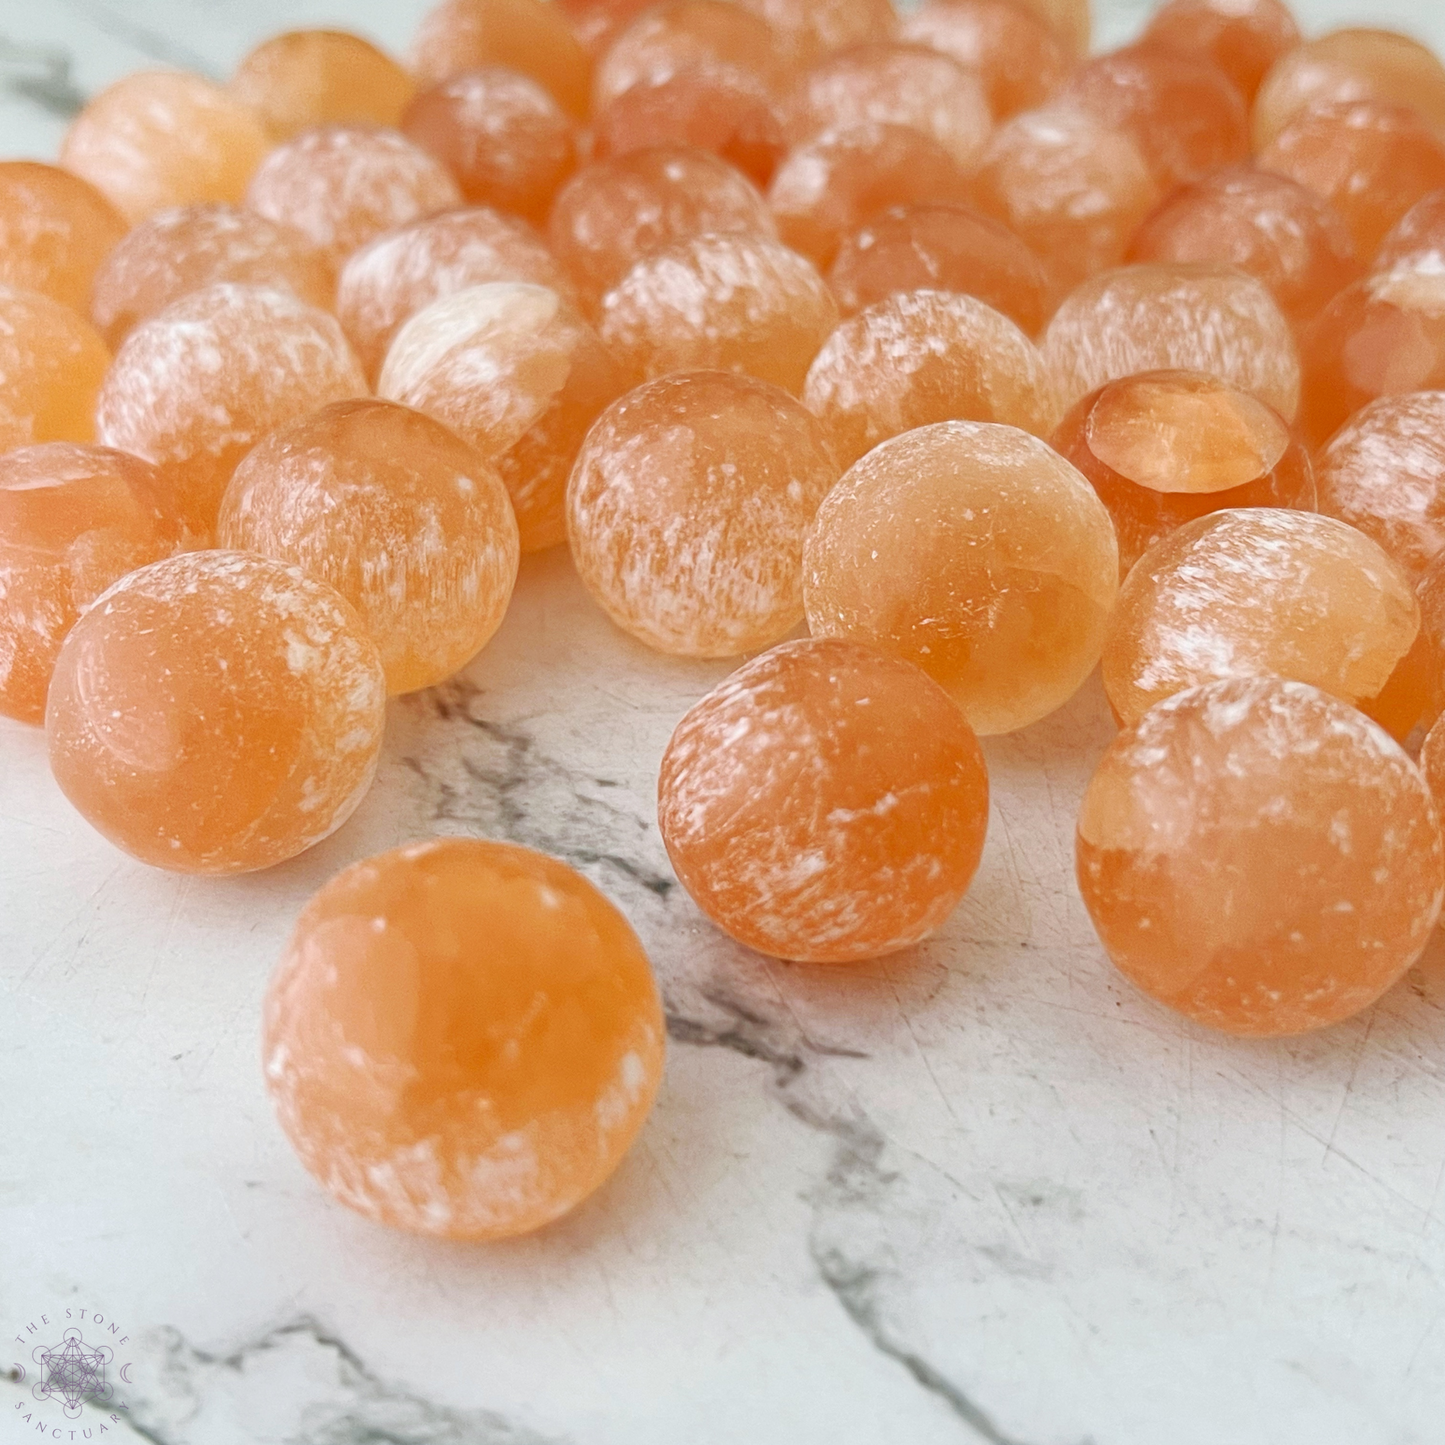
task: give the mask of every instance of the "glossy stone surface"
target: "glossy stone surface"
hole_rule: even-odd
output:
[[[905,949],[933,932],[957,905],[977,870],[988,820],[988,782],[983,755],[961,711],[939,686],[908,662],[851,642],[812,639],[784,644],[743,665],[681,719],[662,758],[658,787],[659,828],[676,872],[697,906],[724,931],[762,953],[786,959],[838,964],[860,961]]]
[[[805,67],[827,54],[861,44],[891,38],[899,19],[890,0],[738,0],[743,6],[771,26],[776,44],[790,69]]]
[[[619,627],[658,651],[690,657],[728,657],[765,647],[786,634],[803,617],[802,560],[804,530],[839,473],[820,424],[798,401],[771,384],[732,372],[676,373],[644,384],[615,403],[598,419],[581,447],[567,490],[567,531],[577,572],[595,600]]]
[[[1427,659],[1420,641],[1421,615],[1410,577],[1364,534],[1332,517],[1273,508],[1248,508],[1222,512],[1186,523],[1152,546],[1121,586],[1101,660],[1104,686],[1115,713],[1125,725],[1136,723],[1152,705],[1187,688],[1230,677],[1273,675],[1310,683],[1355,706],[1400,738],[1406,737],[1424,709],[1429,684]]]
[[[734,370],[758,377],[795,394],[801,393],[810,365],[838,321],[838,308],[826,284],[808,259],[767,237],[713,234],[686,239],[641,258],[602,300],[599,330],[603,342],[625,368],[640,378],[687,370]]]
[[[49,758],[57,783],[80,813],[115,845],[151,866],[192,873],[228,874],[268,867],[297,855],[335,831],[359,805],[375,774],[384,719],[384,681],[379,655],[353,610],[332,589],[277,561],[236,552],[203,550],[163,560],[126,575],[98,599],[68,634],[56,664],[45,713]]]
[[[1403,974],[1421,953],[1439,917],[1444,876],[1438,815],[1420,772],[1383,730],[1346,704],[1304,683],[1251,677],[1213,683],[1178,693],[1119,734],[1099,765],[1081,806],[1077,844],[1078,883],[1099,935],[1116,965],[1139,988],[1197,1023],[1247,1037],[1292,1034],[1336,1024],[1369,1005]]]
[[[1146,372],[1114,381],[1076,403],[1054,433],[1050,443],[1088,479],[1112,515],[1119,544],[1121,573],[1127,573],[1148,547],[1183,524],[1210,513],[1242,507],[1278,507],[1314,511],[1316,494],[1311,455],[1281,416],[1251,394],[1207,374],[1185,371]]]
[[[1423,262],[1445,272],[1445,188],[1425,195],[1400,218],[1382,240],[1370,266],[1371,270],[1388,270],[1402,262],[1408,262],[1417,270]]]
[[[1011,320],[971,296],[950,292],[926,290],[894,294],[842,322],[823,345],[808,372],[802,395],[807,405],[822,419],[838,462],[847,467],[882,440],[917,427],[957,418],[1003,424],[1047,437],[1060,416],[1057,395],[1046,365],[1037,348]]]
[[[49,682],[63,638],[100,593],[126,573],[168,555],[181,541],[180,523],[167,506],[154,470],[140,459],[107,448],[56,442],[12,450],[0,457],[0,712],[28,723],[42,723]]]
[[[89,324],[69,308],[41,293],[0,286],[0,452],[35,442],[60,441],[88,442],[94,438],[96,397],[111,356],[101,338]]]
[[[1299,27],[1289,8],[1279,0],[1168,0],[1152,13],[1142,37],[1143,44],[1209,59],[1229,76],[1247,103],[1252,101],[1271,66],[1302,42]]]
[[[804,560],[805,607],[813,636],[842,637],[881,648],[921,666],[954,697],[978,734],[1007,733],[1036,721],[1069,700],[1097,662],[1118,583],[1118,552],[1108,512],[1083,477],[1045,444],[1014,427],[952,420],[916,429],[883,443],[854,465],[825,499],[809,532]]]
[[[390,694],[432,686],[462,669],[499,628],[516,582],[519,552],[516,520],[500,477],[475,451],[447,428],[420,413],[379,400],[334,403],[269,435],[244,458],[227,487],[216,528],[219,545],[292,563],[346,597],[379,650]]]

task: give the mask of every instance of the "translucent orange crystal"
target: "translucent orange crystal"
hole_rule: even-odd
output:
[[[714,152],[762,187],[768,183],[785,148],[782,123],[776,101],[764,83],[750,73],[703,62],[665,76],[639,81],[608,104],[593,120],[594,157],[602,159],[656,146],[689,147]]]
[[[1300,349],[1304,368],[1299,424],[1308,444],[1320,448],[1350,417],[1376,398],[1445,386],[1445,273],[1428,266],[1416,270],[1408,261],[1391,270],[1375,273],[1345,289],[1323,310],[1303,336]]]
[[[892,207],[919,202],[965,203],[968,195],[967,172],[944,147],[924,133],[908,127],[868,121],[825,132],[787,153],[774,175],[767,194],[783,240],[826,271],[844,240],[879,213]]]
[[[380,395],[425,412],[451,427],[498,467],[515,508],[524,552],[556,545],[565,535],[562,511],[568,473],[589,425],[634,379],[624,360],[609,353],[591,327],[554,291],[524,283],[494,283],[453,293],[418,313],[399,331],[387,355],[378,387]]]
[[[525,75],[494,66],[457,75],[417,97],[407,110],[400,127],[408,137],[440,160],[456,179],[467,201],[518,214],[533,222],[543,223],[557,190],[576,167],[581,130],[545,88]]]
[[[505,488],[495,470],[450,430],[420,413],[379,400],[335,403],[269,435],[248,454],[231,479],[221,505],[216,534],[221,545],[292,562],[348,599],[380,651],[389,693],[405,693],[440,682],[462,668],[493,637],[505,614],[519,568],[517,526]]]
[[[691,709],[675,729],[662,761],[658,791],[658,824],[678,877],[702,911],[727,933],[760,952],[790,960],[845,964],[894,952],[920,942],[946,920],[972,881],[982,851],[988,816],[988,779],[978,742],[959,708],[930,678],[905,661],[848,641],[825,639],[786,643],[745,664]]]
[[[773,31],[775,42],[789,71],[802,69],[829,53],[862,43],[889,39],[897,27],[897,17],[890,0],[739,0],[743,7],[767,22]]]
[[[1445,548],[1445,391],[1424,391],[1379,397],[1355,413],[1318,455],[1316,469],[1320,510],[1344,520],[1376,540],[1410,575],[1419,576]]]
[[[1423,262],[1445,272],[1445,188],[1427,194],[1399,219],[1383,239],[1371,265],[1372,270],[1388,270],[1403,262],[1409,262],[1414,269],[1420,269]]]
[[[603,413],[586,437],[567,486],[567,530],[577,571],[595,600],[621,628],[659,651],[687,656],[726,657],[765,647],[787,633],[803,616],[801,564],[804,529],[839,474],[821,426],[801,404],[779,388],[755,378],[724,372],[676,373],[642,385]]]
[[[60,168],[26,161],[0,162],[0,285],[41,292],[83,314],[88,311],[92,277],[100,263],[126,232],[126,221],[94,186]]]
[[[823,346],[808,373],[803,392],[805,402],[822,420],[839,463],[846,467],[883,440],[916,427],[955,418],[1009,424],[1046,438],[1057,424],[1059,409],[1054,386],[1039,351],[1011,320],[969,295],[926,290],[894,294],[841,323]]]
[[[885,299],[892,293],[924,289],[954,291],[972,295],[1009,317],[1031,336],[1038,331],[1047,315],[1049,282],[1034,252],[1002,224],[967,207],[957,205],[915,204],[886,210],[842,242],[829,273],[829,282],[844,313],[850,314]]]
[[[263,435],[327,402],[367,394],[367,383],[334,318],[285,292],[220,283],[188,295],[135,328],[126,339],[104,381],[95,409],[98,440],[153,461],[194,537],[209,537],[224,488],[239,461]]]
[[[1143,371],[1180,369],[1204,372],[1253,393],[1289,420],[1294,419],[1300,400],[1300,359],[1289,324],[1263,283],[1231,267],[1204,263],[1143,263],[1103,273],[1085,282],[1060,305],[1039,343],[1066,407],[1108,381]]]
[[[1089,480],[1111,513],[1119,542],[1121,570],[1127,573],[1149,546],[1185,523],[1214,512],[1241,507],[1278,507],[1314,510],[1316,497],[1310,454],[1278,413],[1249,393],[1215,377],[1187,370],[1143,373],[1110,382],[1075,405],[1055,432],[1051,444]]]
[[[838,320],[838,306],[811,261],[770,238],[744,235],[705,235],[676,243],[641,259],[603,299],[599,334],[608,348],[638,377],[660,376],[670,371],[709,369],[741,371],[765,379],[795,394],[801,393],[808,368]]]
[[[1140,989],[1196,1022],[1239,1035],[1288,1035],[1336,1023],[1368,1006],[1405,973],[1424,948],[1439,916],[1445,872],[1437,813],[1419,770],[1382,729],[1346,704],[1302,682],[1251,677],[1217,682],[1178,693],[1121,733],[1104,756],[1084,797],[1078,824],[1077,873],[1085,903],[1113,963]]]
[[[975,161],[992,127],[992,118],[985,89],[976,74],[942,53],[926,46],[887,41],[856,46],[821,60],[796,80],[784,103],[785,133],[791,144],[802,144],[818,134],[862,121],[907,126],[931,137],[963,167]]]
[[[384,721],[385,682],[377,650],[349,605],[330,588],[277,561],[235,552],[189,552],[130,572],[99,598],[71,630],[60,651],[49,693],[46,722],[51,768],[63,792],[87,820],[118,847],[145,863],[182,872],[224,874],[260,869],[291,858],[335,831],[358,806],[375,772]]]
[[[1213,262],[1231,265],[1259,279],[1270,289],[1284,314],[1299,331],[1361,270],[1350,229],[1325,197],[1285,176],[1242,166],[1226,168],[1178,190],[1146,220],[1131,242],[1129,260],[1159,262]]]
[[[111,356],[95,329],[69,308],[41,293],[0,285],[0,415],[0,451],[36,442],[57,441],[89,442],[95,434],[94,410],[97,394]]]
[[[913,430],[882,443],[853,466],[823,501],[807,539],[804,561],[805,610],[814,636],[842,637],[881,648],[921,666],[954,697],[980,735],[1008,732],[1037,720],[1067,701],[1097,663],[1118,582],[1118,553],[1109,514],[1085,479],[1046,444],[1010,426],[952,420]]]
[[[426,88],[464,72],[495,64],[527,75],[547,88],[570,114],[582,121],[589,113],[593,63],[569,25],[560,7],[543,0],[442,0],[421,20],[412,51],[412,69]]]
[[[415,91],[415,82],[405,69],[363,37],[340,30],[293,30],[270,38],[248,53],[229,82],[229,91],[258,114],[274,140],[281,141],[317,125],[368,123],[394,127]]]
[[[901,20],[900,38],[930,46],[975,71],[983,83],[992,113],[998,120],[1043,104],[1062,87],[1076,59],[1063,38],[1046,21],[1013,0],[929,0]]]
[[[1164,190],[1193,181],[1224,165],[1247,159],[1250,151],[1248,110],[1235,85],[1224,72],[1208,61],[1163,50],[1139,46],[1099,56],[1078,70],[1061,93],[1061,100],[1077,106],[1131,137]]]
[[[616,156],[583,168],[559,193],[549,219],[548,238],[553,252],[584,297],[595,300],[617,283],[637,260],[669,243],[709,232],[739,232],[773,237],[777,231],[765,200],[747,178],[716,155],[697,149],[659,147]]]
[[[771,90],[779,89],[785,74],[776,36],[769,24],[739,5],[722,0],[664,0],[645,9],[620,32],[598,64],[593,83],[593,109],[599,112],[637,83],[662,78],[700,64],[742,71],[757,76]]]
[[[351,253],[380,233],[463,203],[458,185],[439,161],[397,132],[373,128],[329,126],[306,131],[271,151],[246,190],[246,207],[269,219],[292,225],[306,235],[337,269]]]
[[[1391,227],[1423,196],[1445,185],[1445,142],[1421,117],[1403,107],[1369,99],[1309,108],[1288,123],[1259,155],[1260,167],[1292,178],[1328,200],[1349,227],[1361,258],[1371,257]]]
[[[203,201],[239,202],[270,141],[259,115],[229,92],[200,76],[174,71],[140,71],[123,78],[92,98],[72,123],[61,146],[60,163],[95,186],[132,224],[163,208]]]
[[[1127,726],[1138,721],[1152,705],[1184,689],[1224,678],[1270,674],[1308,682],[1361,709],[1399,737],[1409,733],[1425,705],[1428,681],[1420,611],[1409,577],[1370,538],[1332,517],[1273,508],[1251,508],[1216,513],[1182,525],[1148,550],[1120,589],[1102,656],[1103,683],[1116,716]]]
[[[216,202],[158,212],[135,228],[112,251],[96,273],[90,307],[90,316],[111,347],[116,349],[135,326],[190,293],[216,283],[227,282],[288,291],[314,307],[331,309],[336,280],[330,264],[301,232],[243,209]]]
[[[266,993],[263,1049],[267,1082],[284,1129],[306,1167],[336,1199],[378,1223],[424,1235],[466,1239],[500,1239],[538,1229],[575,1207],[616,1169],[651,1109],[664,1064],[664,1020],[646,954],[620,912],[576,870],[528,849],[480,839],[448,838],[405,846],[354,864],[322,887],[303,911]]]
[[[1404,35],[1380,29],[1345,28],[1319,36],[1286,52],[1269,72],[1256,97],[1252,116],[1255,150],[1263,150],[1292,119],[1310,109],[1340,102],[1372,100],[1411,107],[1432,127],[1445,128],[1445,68],[1427,47]]]
[[[1019,113],[993,132],[972,178],[967,199],[980,210],[1005,224],[1042,258],[1058,292],[1066,292],[1091,275],[1122,261],[1132,235],[1159,201],[1161,192],[1136,144],[1122,132],[1081,111],[1059,106]]]
[[[0,713],[31,723],[43,722],[47,690],[61,643],[77,619],[107,587],[128,572],[168,555],[180,542],[180,523],[167,507],[154,470],[140,459],[106,448],[57,442],[18,449],[0,457]]]
[[[409,317],[444,296],[472,286],[498,281],[525,281],[571,295],[571,283],[539,236],[519,218],[482,208],[452,211],[386,232],[352,254],[342,269],[337,289],[336,313],[370,377],[376,376],[395,333]]]
[[[1142,38],[1143,44],[1209,59],[1233,80],[1246,102],[1252,102],[1266,74],[1279,59],[1300,44],[1301,35],[1292,13],[1280,0],[1168,0],[1151,16]]]

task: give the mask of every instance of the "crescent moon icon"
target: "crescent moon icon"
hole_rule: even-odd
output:
[[[17,1362],[14,1366],[14,1382],[18,1384],[23,1382],[26,1377],[26,1372],[25,1367]]]
[[[127,1384],[133,1383],[130,1379],[126,1372],[131,1368],[131,1362],[127,1361],[121,1368],[119,1372],[120,1378]]]

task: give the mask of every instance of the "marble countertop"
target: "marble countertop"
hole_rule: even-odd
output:
[[[183,880],[134,865],[89,831],[53,788],[37,732],[0,723],[0,1443],[34,1439],[31,1348],[72,1324],[112,1345],[113,1407],[70,1424],[51,1407],[45,1438],[144,1440],[160,1445],[894,1445],[1440,1445],[1445,1426],[1445,944],[1371,1012],[1324,1035],[1285,1042],[1231,1042],[1191,1026],[1134,993],[1106,963],[1072,884],[1073,811],[1111,727],[1096,683],[1044,724],[986,746],[995,790],[989,844],[975,888],[941,936],[913,954],[848,971],[770,964],[709,928],[673,880],[652,818],[655,763],[678,716],[728,669],[658,658],[616,633],[587,601],[562,555],[529,559],[504,631],[465,677],[394,705],[379,785],[341,833],[290,866],[236,881]],[[258,1009],[267,974],[305,897],[351,859],[437,830],[511,838],[572,860],[626,909],[653,956],[669,1010],[670,1065],[656,1112],[620,1173],[574,1216],[538,1236],[500,1247],[454,1246],[391,1235],[334,1205],[301,1170],[274,1121],[258,1065]],[[418,0],[0,0],[0,152],[50,157],[73,105],[122,72],[160,59],[223,74],[256,38],[298,22],[342,21],[401,47],[417,19]],[[1364,11],[1445,44],[1445,14],[1434,1],[1315,0],[1301,8],[1314,29]],[[1110,43],[1133,33],[1138,7],[1109,7],[1099,29]]]

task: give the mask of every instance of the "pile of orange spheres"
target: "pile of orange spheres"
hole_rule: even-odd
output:
[[[1088,0],[929,0],[903,18],[886,0],[442,0],[403,61],[343,31],[303,30],[265,40],[224,84],[168,69],[131,74],[89,100],[52,164],[0,162],[0,712],[44,728],[57,784],[100,833],[144,863],[220,875],[277,865],[334,832],[361,803],[381,756],[386,701],[467,668],[504,622],[523,554],[566,544],[597,607],[645,648],[741,664],[683,716],[659,764],[658,826],[678,877],[702,913],[743,945],[782,959],[841,965],[912,946],[939,928],[969,887],[983,851],[990,799],[982,736],[1023,729],[1068,701],[1097,665],[1120,730],[1082,800],[1077,882],[1109,956],[1145,992],[1200,1023],[1237,1034],[1287,1034],[1340,1021],[1377,999],[1419,956],[1442,908],[1445,712],[1445,66],[1410,37],[1358,27],[1305,39],[1282,0],[1167,0],[1131,46],[1090,58]],[[618,911],[572,868],[502,841],[452,838],[356,862],[307,906],[267,996],[265,1068],[286,1129],[306,1165],[347,1205],[408,1231],[486,1239],[535,1229],[578,1204],[617,1166],[657,1093],[665,1029],[649,961]]]

